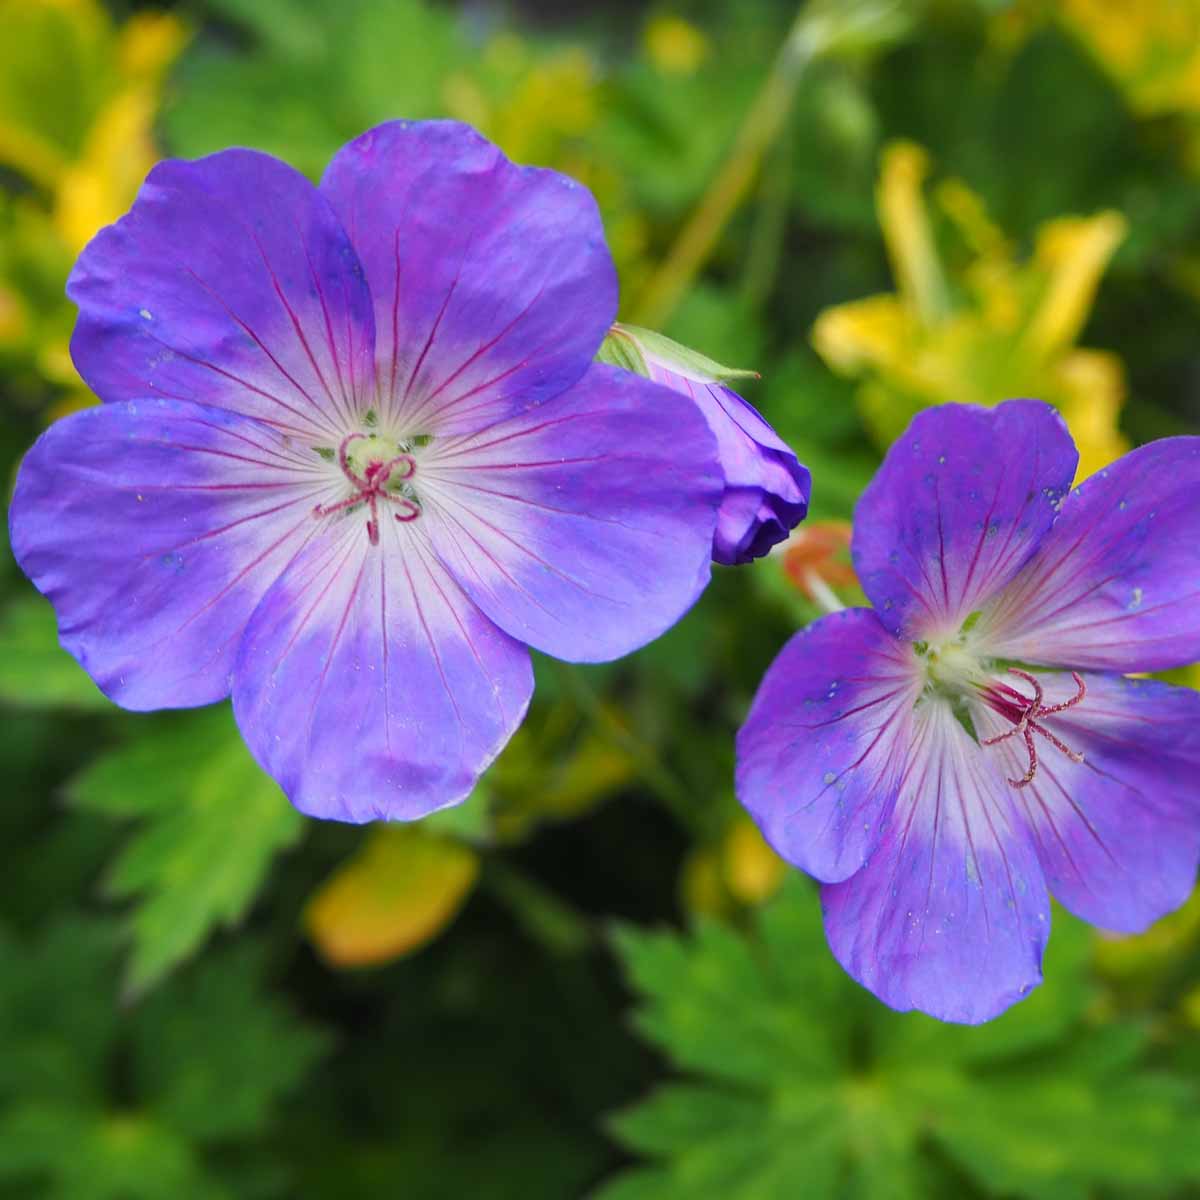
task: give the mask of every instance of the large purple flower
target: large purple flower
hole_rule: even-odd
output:
[[[516,166],[462,124],[393,122],[368,132],[337,153],[318,189],[277,159],[243,149],[155,167],[130,213],[88,245],[68,285],[81,310],[72,345],[76,366],[106,404],[54,424],[24,459],[11,511],[12,545],[21,565],[57,609],[61,639],[111,698],[130,709],[201,705],[232,695],[236,718],[254,754],[305,813],[353,821],[417,817],[463,798],[524,717],[533,684],[527,645],[574,662],[615,658],[661,633],[689,607],[705,584],[721,481],[712,437],[693,403],[593,359],[615,315],[616,280],[592,196],[562,174]]]
[[[620,364],[696,401],[717,441],[718,455],[725,483],[713,539],[713,560],[721,565],[743,565],[771,551],[806,516],[811,493],[811,474],[761,414],[726,383],[740,377],[757,377],[753,371],[733,371],[652,331],[620,323],[612,328],[603,358]]]
[[[766,675],[738,741],[740,797],[779,854],[821,881],[828,943],[843,966],[888,1005],[972,1024],[994,1016],[1038,984],[1050,917],[1048,890],[1080,918],[1112,931],[1137,932],[1182,903],[1195,885],[1200,843],[1200,693],[1126,675],[1200,660],[1200,438],[1173,438],[1139,448],[1068,494],[1078,456],[1060,418],[1045,404],[1014,400],[991,410],[949,405],[922,413],[893,448],[857,508],[852,556],[873,607],[827,615],[791,640]]]

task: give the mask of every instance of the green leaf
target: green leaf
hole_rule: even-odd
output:
[[[340,146],[376,123],[402,116],[412,119],[444,115],[444,81],[463,56],[460,33],[452,17],[440,7],[417,0],[344,0],[335,6],[310,4],[305,0],[217,0],[224,15],[253,34],[260,43],[245,54],[234,54],[219,41],[188,57],[181,70],[182,94],[165,115],[171,145],[187,155],[206,153],[237,143],[272,151],[315,178]]]
[[[651,1160],[602,1187],[596,1200],[708,1200],[859,1196],[922,1200],[953,1161],[985,1193],[1026,1198],[1091,1197],[1099,1186],[1158,1196],[1200,1176],[1194,1145],[1195,1085],[1143,1066],[1144,1040],[1139,1026],[1117,1022],[1096,1030],[1088,1025],[1090,938],[1081,924],[1059,913],[1043,988],[990,1025],[978,1028],[944,1025],[918,1014],[892,1014],[836,967],[824,944],[817,899],[811,888],[794,879],[757,917],[748,935],[702,921],[689,935],[620,929],[614,941],[638,998],[636,1028],[692,1079],[668,1085],[609,1123],[619,1142]]]
[[[179,974],[138,1006],[118,1011],[114,968],[119,950],[117,931],[109,922],[69,918],[22,942],[0,932],[0,1194],[67,1200],[227,1200],[261,1194],[225,1185],[237,1150],[255,1167],[275,1109],[306,1075],[326,1046],[325,1036],[301,1023],[265,984],[262,949],[246,943],[210,956],[203,964]]]
[[[122,1114],[30,1104],[22,1104],[0,1118],[0,1180],[19,1182],[41,1181],[37,1195],[48,1200],[233,1200],[232,1196],[211,1179],[207,1178],[186,1140],[154,1122]]]
[[[48,1098],[83,1106],[95,1096],[96,1081],[117,1028],[117,1016],[108,994],[119,943],[115,929],[108,925],[69,918],[60,919],[32,944],[21,944],[0,930],[0,1103],[20,1100],[34,1104]]]
[[[106,888],[113,897],[138,901],[129,920],[134,943],[126,982],[135,993],[152,985],[195,950],[215,926],[236,924],[248,909],[276,853],[295,842],[305,825],[274,783],[256,766],[239,736],[227,705],[166,719],[132,744],[104,756],[72,781],[69,792],[79,806],[117,818],[138,818],[140,823],[109,871]]]
[[[29,595],[9,601],[0,612],[0,700],[21,708],[53,708],[112,711],[113,706],[76,662],[59,644],[54,612],[49,603],[41,596]]]
[[[199,962],[186,976],[178,976],[143,1002],[134,1034],[133,1059],[138,1091],[148,1111],[164,1124],[201,1143],[254,1136],[266,1130],[273,1107],[300,1083],[327,1048],[327,1038],[298,1021],[280,999],[263,988],[263,955],[254,944],[241,944]]]

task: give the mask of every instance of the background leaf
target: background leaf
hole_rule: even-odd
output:
[[[137,827],[108,873],[105,886],[112,897],[136,901],[128,923],[134,942],[127,975],[128,986],[137,992],[157,982],[169,969],[195,951],[214,926],[234,924],[243,917],[276,853],[296,842],[304,825],[272,780],[261,772],[238,736],[229,708],[222,706],[163,721],[155,734],[101,757],[71,783],[71,796],[79,807],[115,818],[137,818]]]

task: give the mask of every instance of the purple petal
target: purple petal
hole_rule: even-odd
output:
[[[338,430],[374,398],[374,333],[370,297],[354,250],[327,201],[296,170],[267,155],[238,148],[193,161],[166,161],[153,168],[129,214],[97,235],[80,256],[68,283],[68,293],[81,309],[71,346],[75,364],[89,385],[107,402],[154,395],[196,401],[260,419],[309,441],[337,445]]]
[[[1010,792],[945,703],[935,699],[919,706],[909,766],[887,828],[867,865],[850,879],[821,888],[826,930],[831,950],[848,972],[894,1010],[916,1009],[942,1020],[974,1024],[989,1020],[1025,995],[1041,981],[1041,957],[1049,931],[1049,898],[1030,836],[1016,814]]]
[[[759,413],[738,394],[719,384],[693,380],[648,360],[652,380],[689,396],[697,403],[716,439],[725,485],[713,543],[713,560],[724,565],[736,565],[752,561],[786,538],[791,529],[806,516],[811,489],[811,474]]]
[[[1131,452],[1075,489],[1065,500],[1055,526],[1028,564],[980,618],[975,633],[989,654],[1043,664],[1117,671],[1149,671],[1184,665],[1200,659],[1200,437],[1178,437],[1155,442]]]
[[[10,514],[12,546],[19,564],[56,608],[61,641],[115,702],[136,710],[203,705],[228,696],[230,672],[244,626],[264,592],[316,527],[311,508],[329,492],[327,479],[274,429],[224,411],[171,399],[108,405],[80,411],[54,424],[34,445],[21,466]]]
[[[890,449],[880,470],[857,504],[851,556],[863,587],[888,629],[911,638],[938,639],[956,633],[966,618],[1016,574],[1048,531],[1074,475],[1078,458],[1061,417],[1048,404],[1018,399],[991,409],[947,404],[919,413],[903,436]]]
[[[1200,803],[1195,786],[1200,773],[1200,693],[1152,681],[1086,674],[1086,696],[1075,708],[1041,719],[1042,724],[1085,761],[1077,764],[1037,734],[1038,767],[1033,782],[1013,793],[1034,838],[1050,890],[1071,912],[1096,925],[1119,932],[1139,932],[1185,902],[1195,885],[1200,852]],[[984,751],[995,755],[1001,771],[1011,778],[1022,778],[1030,760],[1021,739],[1012,737]],[[1064,701],[1077,691],[1070,676],[1042,676],[1046,705]],[[1001,734],[1011,725],[982,707],[975,722],[981,738]]]
[[[245,739],[262,767],[277,779],[295,806],[311,816],[355,822],[383,819],[411,820],[463,800],[521,722],[533,690],[529,653],[490,622],[463,593],[435,559],[420,531],[383,520],[379,546],[370,546],[360,521],[349,520],[310,545],[263,599],[248,628],[235,669],[234,712]]]
[[[525,413],[468,438],[437,439],[421,462],[417,482],[437,553],[477,604],[508,633],[542,651],[570,661],[598,661],[620,656],[661,634],[692,605],[709,578],[711,538],[722,484],[712,437],[694,403],[619,368],[595,364],[577,386],[542,409]]]
[[[595,203],[587,189],[554,171],[516,166],[468,126],[449,121],[393,122],[377,126],[344,147],[331,162],[320,185],[353,236],[375,299],[379,380],[391,421],[417,433],[471,432],[565,390],[582,376],[615,316],[618,286]]]
[[[852,609],[826,616],[793,637],[767,671],[737,742],[737,794],[779,856],[825,882],[839,881],[859,871],[874,848],[892,805],[912,734],[912,710],[923,684],[911,649],[885,630],[872,610]]]

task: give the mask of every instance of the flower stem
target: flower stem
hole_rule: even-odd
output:
[[[734,212],[745,196],[765,154],[782,129],[793,103],[798,84],[816,49],[806,18],[807,5],[802,4],[767,76],[739,129],[730,153],[672,247],[666,259],[652,277],[635,306],[633,321],[654,328],[663,327],[700,269],[707,260]]]
[[[846,608],[831,587],[816,571],[810,569],[805,572],[804,579],[804,584],[812,599],[820,606],[824,613],[829,614],[842,611]]]
[[[604,706],[581,672],[570,664],[556,662],[560,675],[580,710],[607,742],[630,759],[636,770],[639,779],[688,832],[695,832],[698,826],[698,810],[693,797],[684,783],[662,764],[655,750],[632,733]]]

